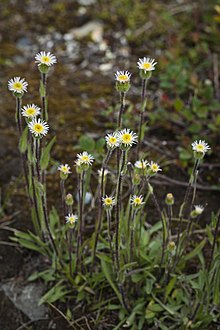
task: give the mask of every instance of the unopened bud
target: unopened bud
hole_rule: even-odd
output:
[[[65,201],[66,205],[70,206],[73,205],[74,202],[72,194],[68,193],[65,198]]]
[[[168,193],[166,196],[165,201],[167,205],[173,205],[174,203],[174,197],[172,193]]]
[[[175,249],[176,245],[174,241],[170,241],[172,242],[169,242],[168,246],[168,250],[169,252],[173,252]]]

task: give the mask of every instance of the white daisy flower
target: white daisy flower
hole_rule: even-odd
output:
[[[204,210],[204,207],[200,205],[194,205],[195,210],[194,210],[197,215],[201,215]]]
[[[204,207],[200,205],[194,205],[194,210],[191,211],[190,215],[192,218],[196,218],[202,214],[204,210]]]
[[[107,134],[105,138],[106,142],[108,148],[113,149],[119,146],[120,143],[118,138],[118,134],[117,133],[113,133],[111,134]]]
[[[8,89],[13,92],[15,93],[22,94],[25,92],[27,92],[27,88],[28,84],[25,80],[24,78],[16,77],[13,78],[8,81]]]
[[[84,165],[92,165],[93,161],[94,161],[94,157],[91,155],[87,153],[89,152],[84,151],[83,153],[77,154],[77,158],[76,163],[77,166]]]
[[[195,141],[192,143],[192,147],[193,151],[197,152],[198,153],[202,153],[203,155],[210,149],[211,149],[208,144],[209,143],[207,143],[203,140],[199,140],[199,142]]]
[[[151,172],[156,173],[159,171],[162,171],[162,169],[160,168],[158,164],[152,161],[148,164],[148,165],[150,169]]]
[[[78,216],[73,214],[67,214],[69,215],[65,217],[66,221],[66,223],[69,223],[71,225],[75,225],[76,224],[78,220]]]
[[[140,161],[136,161],[134,165],[136,168],[140,169],[144,169],[148,166],[148,162],[145,160],[138,160]]]
[[[138,196],[137,195],[133,195],[130,200],[132,206],[137,207],[139,207],[144,204],[143,200],[143,196],[142,195]]]
[[[47,53],[44,51],[39,52],[41,53],[36,54],[35,59],[35,63],[39,63],[37,64],[40,65],[42,64],[48,66],[48,67],[53,65],[58,62],[57,61],[56,57],[52,54],[53,53],[47,52]]]
[[[139,61],[137,63],[139,69],[144,71],[146,73],[147,71],[151,71],[155,70],[155,65],[158,63],[153,59],[144,57],[143,59],[139,58]]]
[[[128,71],[117,71],[115,74],[115,80],[119,82],[120,83],[126,83],[130,82],[131,73]]]
[[[58,168],[59,171],[66,175],[66,174],[70,174],[71,173],[70,168],[71,167],[67,164],[63,165],[61,164]]]
[[[137,142],[137,134],[132,131],[129,129],[123,129],[123,130],[118,132],[118,137],[120,144],[121,145],[126,147],[130,147],[131,146]]]
[[[39,116],[41,112],[39,107],[34,104],[27,104],[27,105],[22,107],[21,112],[22,116],[29,118],[33,118],[37,116],[38,114]]]
[[[114,197],[110,197],[106,195],[106,197],[102,197],[103,205],[103,206],[107,208],[111,208],[115,205],[116,201],[115,203],[115,199]]]
[[[48,123],[39,118],[37,120],[36,116],[32,121],[28,123],[28,127],[32,134],[36,137],[40,137],[45,136],[48,132],[49,128]]]

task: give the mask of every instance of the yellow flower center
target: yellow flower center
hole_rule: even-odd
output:
[[[71,217],[70,216],[69,221],[71,224],[75,223],[76,219],[75,221],[75,217]]]
[[[35,124],[33,128],[35,132],[36,131],[37,133],[41,133],[44,129],[43,125],[38,123],[36,124]]]
[[[169,200],[173,199],[173,194],[172,193],[168,193],[167,196],[168,201]]]
[[[199,144],[196,146],[197,151],[200,152],[204,152],[204,148],[205,150],[204,146],[205,145]]]
[[[60,169],[64,172],[68,172],[68,168],[66,166],[62,166],[62,169]]]
[[[14,83],[13,88],[18,90],[22,90],[23,86],[22,84],[23,83],[18,82]]]
[[[156,172],[157,170],[158,172],[158,165],[154,164],[152,164],[151,167],[152,171]]]
[[[115,144],[117,141],[116,137],[110,137],[109,140],[110,143]]]
[[[150,69],[152,65],[150,63],[146,62],[147,63],[143,63],[143,65],[142,65],[144,69]]]
[[[85,155],[84,154],[81,158],[82,161],[84,162],[88,162],[89,161],[89,157]]]
[[[33,108],[29,108],[26,110],[26,114],[32,116],[36,114],[36,110]]]
[[[128,76],[126,75],[119,75],[118,78],[120,81],[127,81],[128,80]]]
[[[134,199],[134,204],[139,204],[137,205],[141,204],[141,199],[138,197]]]
[[[107,205],[111,205],[112,203],[112,199],[110,198],[106,198],[105,201],[106,206]]]
[[[46,63],[50,62],[50,58],[47,56],[43,56],[42,58],[42,62]]]
[[[122,135],[122,140],[124,143],[128,143],[132,141],[132,137],[131,134],[127,133],[126,133]]]

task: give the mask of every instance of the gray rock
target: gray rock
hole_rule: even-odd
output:
[[[7,297],[12,301],[16,308],[22,311],[30,320],[35,321],[46,317],[48,311],[45,305],[38,306],[38,303],[45,289],[43,285],[38,283],[34,283],[28,284],[23,285],[23,283],[16,284],[14,280],[9,282],[8,282],[1,285],[1,288],[4,292]]]

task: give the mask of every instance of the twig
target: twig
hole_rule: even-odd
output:
[[[165,182],[162,184],[169,184],[169,183],[173,185],[173,184],[186,187],[188,186],[188,183],[173,179],[163,174],[164,175],[157,174],[157,176],[159,180],[153,179],[152,178],[152,182],[156,184],[160,184],[161,186],[161,179],[165,179],[163,180],[168,182],[167,183]],[[220,186],[205,186],[197,183],[196,187],[197,187],[198,190],[211,191],[220,191]],[[194,187],[194,185],[191,186]]]

